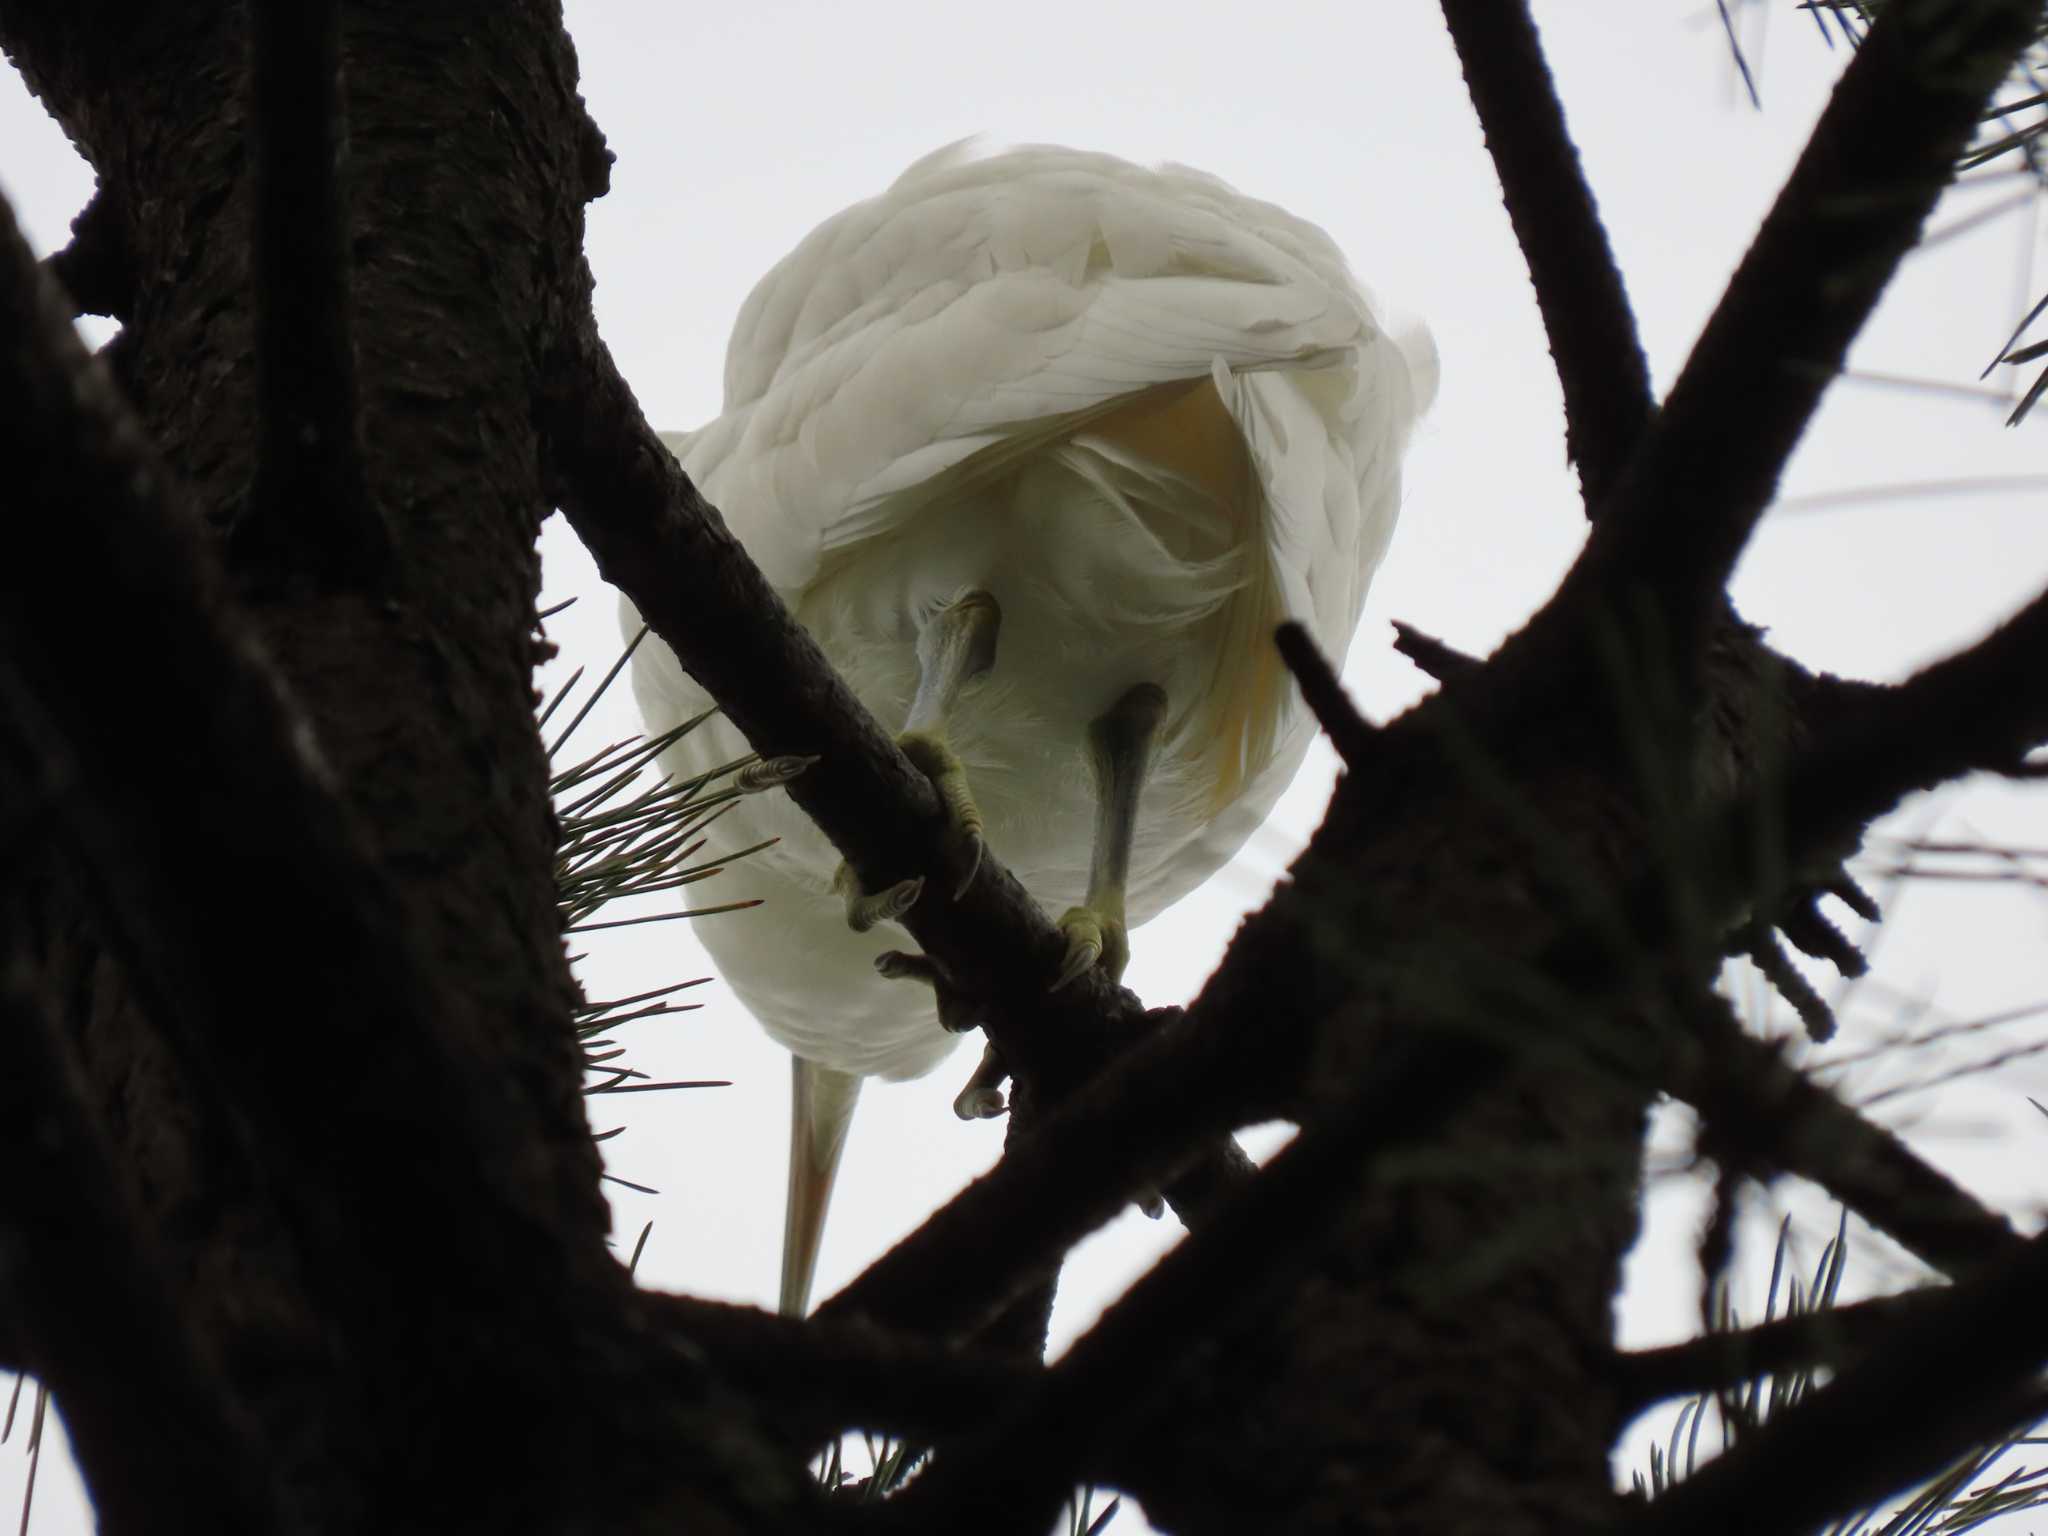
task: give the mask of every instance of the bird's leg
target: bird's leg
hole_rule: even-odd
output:
[[[1051,990],[1064,987],[1092,966],[1101,965],[1113,981],[1120,978],[1129,958],[1125,911],[1126,885],[1137,822],[1138,797],[1147,773],[1157,731],[1166,713],[1166,695],[1156,684],[1140,683],[1127,691],[1088,727],[1089,758],[1097,806],[1089,885],[1084,904],[1069,909],[1057,922],[1067,939],[1067,952]]]
[[[963,895],[978,869],[984,850],[983,823],[968,786],[965,769],[946,737],[948,719],[963,685],[989,671],[994,662],[1002,612],[993,595],[977,588],[965,594],[934,615],[919,634],[916,648],[921,676],[905,730],[898,738],[899,747],[933,784],[941,800],[964,870],[954,893]]]
[[[930,779],[941,801],[953,847],[952,863],[961,868],[954,895],[963,894],[979,869],[984,849],[982,818],[969,789],[964,767],[947,740],[947,721],[963,685],[987,672],[994,660],[1002,613],[988,591],[975,588],[943,607],[921,628],[915,645],[921,673],[906,727],[896,740],[908,759]],[[846,901],[849,925],[863,932],[879,921],[901,917],[922,893],[923,877],[901,881],[877,893],[863,892],[849,865],[841,864],[833,882]]]

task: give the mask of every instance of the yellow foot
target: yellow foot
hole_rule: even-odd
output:
[[[945,866],[957,872],[952,878],[954,900],[964,894],[980,868],[985,849],[982,819],[969,790],[964,767],[952,749],[934,732],[910,729],[898,736],[898,744],[913,764],[930,779],[940,798],[947,824]],[[863,933],[879,922],[901,918],[923,893],[924,877],[906,879],[875,893],[863,890],[850,866],[842,861],[834,876],[834,887],[845,899],[849,926]]]
[[[1120,909],[1112,913],[1087,905],[1071,907],[1057,922],[1066,940],[1066,952],[1060,969],[1049,990],[1056,991],[1065,987],[1091,968],[1100,967],[1112,982],[1119,981],[1128,962],[1129,948],[1126,925]]]
[[[948,863],[959,872],[954,882],[954,899],[964,895],[979,869],[985,849],[983,822],[968,785],[965,769],[957,754],[937,732],[916,729],[904,731],[896,740],[906,756],[931,782],[940,799],[948,827]]]

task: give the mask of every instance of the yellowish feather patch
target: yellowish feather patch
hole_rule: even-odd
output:
[[[1225,638],[1205,709],[1210,730],[1211,815],[1235,801],[1249,777],[1271,757],[1287,697],[1285,678],[1271,636],[1282,616],[1271,570],[1264,521],[1264,497],[1244,437],[1208,377],[1147,391],[1119,409],[1088,424],[1086,431],[1197,486],[1217,507],[1226,511],[1247,554],[1246,580],[1225,607]]]

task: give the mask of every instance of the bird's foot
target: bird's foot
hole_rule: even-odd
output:
[[[937,997],[939,1022],[952,1033],[961,1033],[979,1026],[979,1014],[966,994],[956,987],[945,969],[930,956],[899,951],[885,951],[874,960],[875,971],[887,978],[917,980],[932,986]],[[1007,1102],[1001,1088],[1009,1073],[995,1045],[986,1044],[981,1061],[954,1101],[955,1113],[963,1120],[989,1119],[1006,1112]]]
[[[959,1118],[969,1121],[997,1117],[1008,1109],[1002,1085],[1008,1076],[1008,1070],[997,1047],[992,1042],[985,1045],[981,1061],[954,1101],[954,1111]]]
[[[966,1033],[981,1026],[981,1014],[972,997],[954,983],[950,975],[931,956],[891,950],[877,955],[873,963],[877,973],[887,978],[922,981],[935,990],[939,1023],[952,1034]]]
[[[1113,983],[1120,980],[1129,958],[1129,943],[1121,903],[1106,904],[1073,906],[1058,919],[1057,925],[1066,939],[1066,953],[1049,991],[1059,991],[1091,968],[1101,968]]]
[[[901,733],[896,740],[907,758],[929,779],[940,799],[946,823],[946,864],[959,872],[953,882],[954,900],[963,895],[979,870],[986,847],[982,817],[969,789],[965,768],[957,754],[937,731],[913,729]]]
[[[954,900],[963,895],[979,870],[986,847],[981,816],[969,792],[964,765],[938,732],[912,729],[901,733],[897,742],[911,762],[930,779],[940,799],[946,823],[945,849],[942,867],[959,872],[951,877]],[[874,893],[864,890],[849,864],[841,862],[832,882],[845,901],[849,926],[863,933],[880,921],[901,919],[923,892],[925,877],[905,879]]]

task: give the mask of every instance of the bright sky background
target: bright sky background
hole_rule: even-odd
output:
[[[1547,596],[1584,534],[1541,326],[1452,53],[1433,6],[1042,1],[1014,23],[976,31],[956,5],[888,0],[864,7],[782,0],[719,8],[570,0],[586,95],[618,158],[611,194],[591,209],[589,246],[604,333],[656,426],[691,427],[717,412],[725,333],[751,284],[810,228],[940,144],[973,133],[1191,163],[1325,226],[1369,283],[1432,323],[1443,358],[1443,392],[1409,459],[1406,513],[1371,595],[1345,676],[1365,708],[1382,719],[1419,697],[1427,683],[1389,648],[1389,620],[1403,618],[1469,651],[1487,652]],[[1835,386],[1735,584],[1740,608],[1804,663],[1891,679],[1971,639],[2048,582],[2041,424],[2007,432],[2000,405],[1968,395],[1850,382]],[[1667,388],[1845,61],[1790,4],[1745,10],[1765,110],[1743,99],[1711,3],[1571,0],[1538,6],[1546,44],[1636,305],[1659,390]],[[787,1062],[720,987],[696,991],[702,1012],[635,1026],[633,1063],[657,1077],[731,1077],[729,1090],[596,1100],[593,1124],[631,1128],[606,1146],[613,1171],[662,1193],[612,1192],[621,1242],[655,1223],[640,1274],[652,1285],[770,1304],[777,1268],[787,1111]],[[1917,882],[1892,898],[1877,963],[1825,1058],[1865,1048],[1887,1033],[2041,1000],[2048,915],[2039,886]],[[961,1126],[948,1107],[974,1055],[964,1049],[926,1081],[870,1088],[856,1122],[820,1267],[818,1295],[828,1295],[998,1155],[1001,1125]],[[1916,255],[1852,359],[1855,369],[1970,387],[2042,284],[2024,211]],[[1265,829],[1211,884],[1136,935],[1128,982],[1151,1004],[1188,999],[1320,816],[1334,768],[1322,748]],[[1983,1196],[2036,1220],[2043,1126],[2024,1096],[2048,1097],[2048,1067],[2020,1060],[1998,1075],[1888,1100],[1882,1114]],[[1626,1343],[1664,1342],[1696,1328],[1698,1182],[1661,1176],[1621,1314]],[[0,82],[0,183],[40,250],[60,246],[90,178],[11,74]],[[1179,1231],[1131,1213],[1080,1250],[1065,1272],[1054,1332],[1063,1345]],[[559,517],[544,535],[549,600],[584,599],[550,626],[566,660],[602,670],[618,646],[614,606]],[[584,971],[593,996],[624,996],[707,969],[683,924],[591,935]],[[2048,796],[1980,785],[1893,825],[2048,848]],[[1894,1055],[1849,1077],[1856,1095],[1922,1080],[2002,1048],[1979,1038],[1947,1054]],[[1847,1292],[1898,1283],[1912,1271],[1894,1249],[1853,1224]],[[45,1533],[86,1528],[75,1478],[46,1457],[34,1528]],[[1758,1312],[1775,1212],[1758,1210],[1740,1275],[1744,1310]],[[2025,189],[2010,178],[1954,194],[1936,224],[1947,226]],[[2032,476],[2021,488],[1833,499],[1845,491]],[[578,735],[590,747],[638,729],[624,688]],[[1809,1268],[1834,1220],[1825,1201],[1795,1200]],[[24,1461],[0,1452],[0,1511],[18,1500]],[[716,886],[722,900],[747,894],[739,868]],[[1643,1467],[1640,1426],[1617,1469]],[[1683,1152],[1684,1117],[1671,1115],[1664,1140]],[[1144,1529],[1128,1507],[1113,1531]]]

